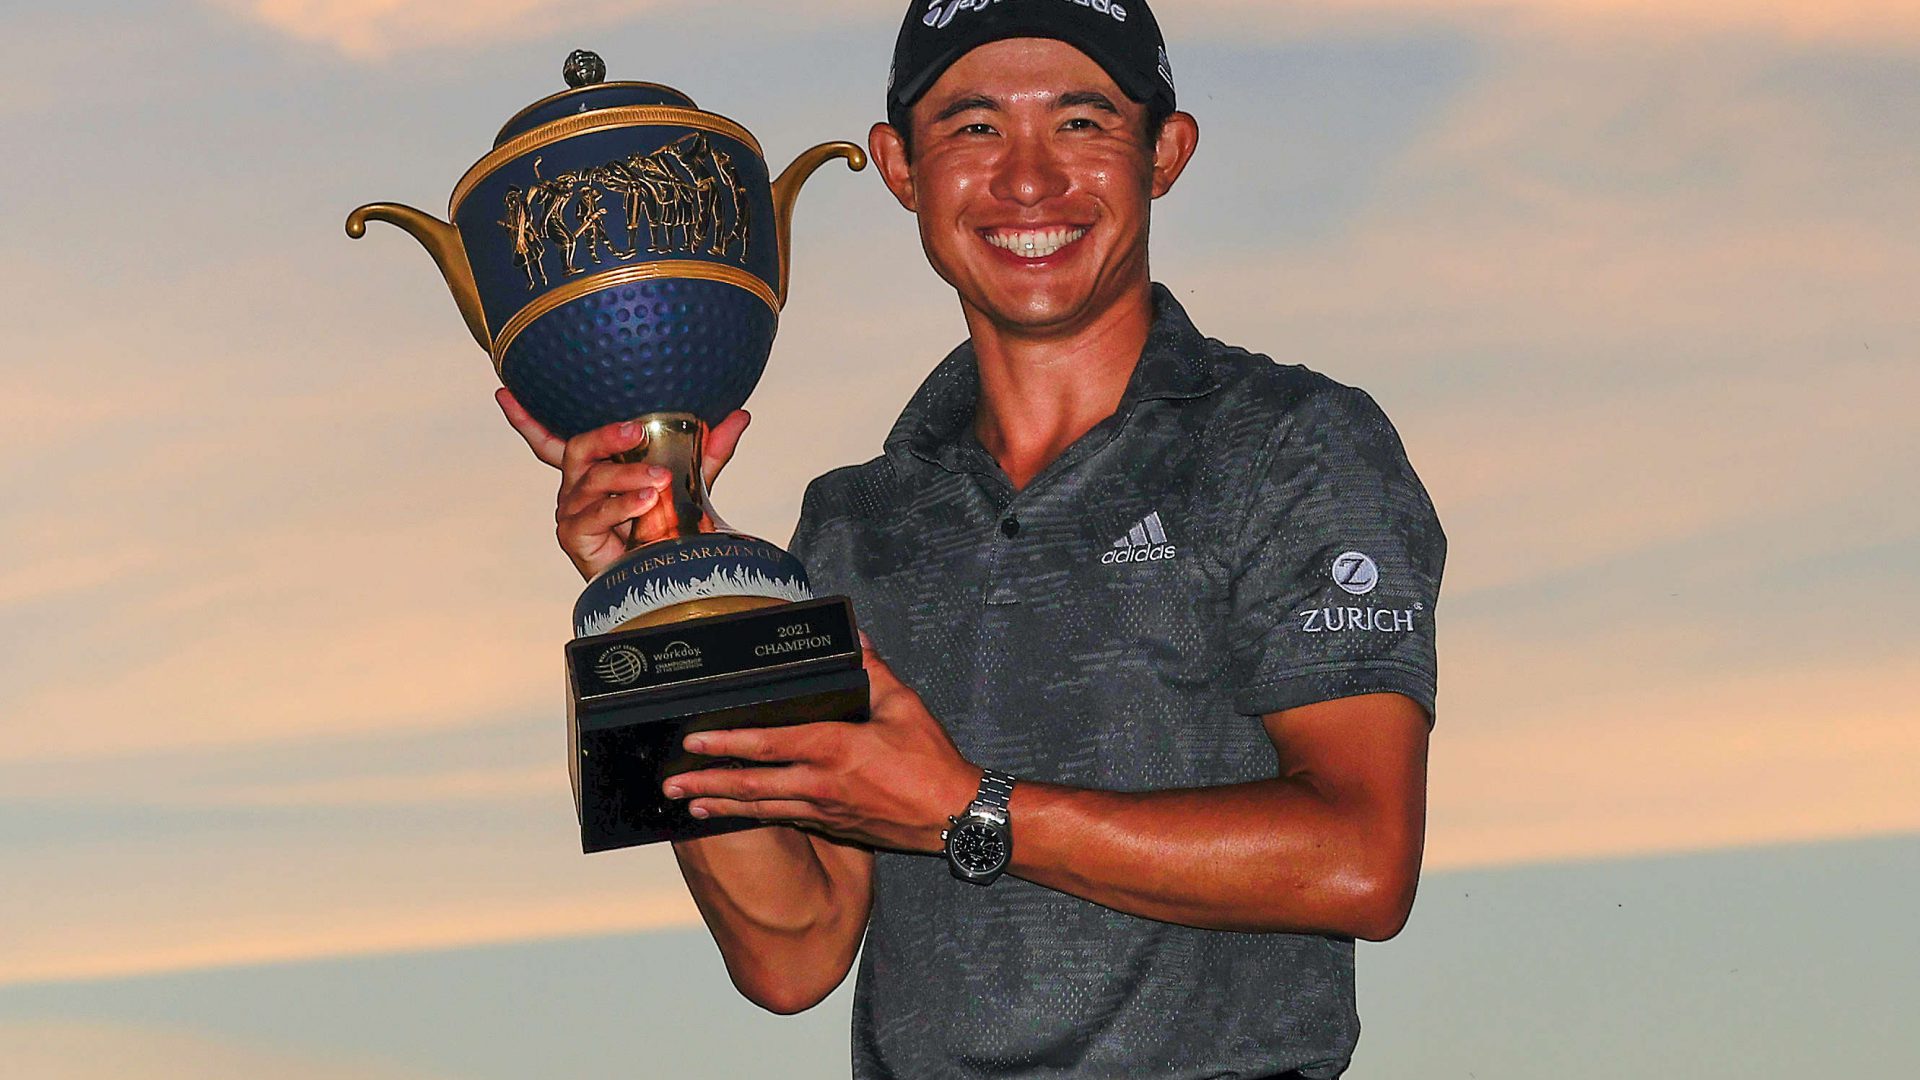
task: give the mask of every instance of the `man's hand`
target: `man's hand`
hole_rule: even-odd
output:
[[[728,816],[787,823],[872,847],[926,853],[941,851],[940,831],[974,799],[983,771],[965,760],[917,694],[899,680],[863,636],[864,662],[872,688],[871,719],[864,723],[824,722],[784,727],[705,732],[687,736],[684,745],[691,752],[764,764],[760,767],[706,769],[669,778],[662,786],[668,798],[692,798],[689,810],[695,817]]]
[[[644,515],[659,501],[672,478],[666,469],[639,463],[623,463],[612,459],[641,447],[646,439],[640,424],[631,422],[613,424],[563,440],[530,415],[504,386],[495,395],[500,408],[539,460],[562,471],[556,511],[556,534],[561,547],[585,579],[592,579],[625,554],[634,543],[634,519]],[[736,411],[707,433],[702,468],[706,484],[712,485],[734,452],[751,418],[745,411]]]

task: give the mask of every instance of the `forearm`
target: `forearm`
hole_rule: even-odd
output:
[[[795,1012],[815,1004],[843,980],[858,946],[869,908],[869,877],[860,863],[871,856],[836,846],[789,827],[773,826],[673,844],[675,854],[689,889],[720,950],[735,985],[751,1000],[775,1012]]]
[[[1102,792],[1027,782],[1017,784],[1011,806],[1014,846],[1009,873],[1129,914],[1208,929],[1332,933],[1379,940],[1394,935],[1405,921],[1418,874],[1425,807],[1383,807],[1322,791],[1305,779],[1285,777],[1224,787],[1137,793]]]

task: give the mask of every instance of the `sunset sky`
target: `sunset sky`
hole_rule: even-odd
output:
[[[297,1080],[499,1080],[537,1075],[846,1075],[846,994],[794,1021],[762,1016],[732,995],[664,850],[580,856],[565,772],[560,652],[578,579],[552,541],[553,474],[530,457],[489,400],[495,382],[423,252],[395,229],[348,242],[340,224],[355,204],[392,199],[435,211],[508,114],[555,89],[567,50],[594,47],[616,77],[668,82],[757,133],[775,169],[815,141],[863,137],[880,106],[900,5],[890,0],[222,0],[126,3],[77,0],[0,11],[0,279],[11,311],[0,377],[0,899],[0,1059],[59,1080],[267,1076]],[[1449,533],[1426,879],[1409,931],[1359,954],[1365,1034],[1352,1076],[1602,1077],[1624,1060],[1685,1062],[1684,1076],[1915,1075],[1920,946],[1899,934],[1920,884],[1920,183],[1920,3],[1858,0],[1158,0],[1183,98],[1204,131],[1195,166],[1155,211],[1154,269],[1207,333],[1368,389],[1395,421]],[[831,167],[807,186],[797,216],[792,296],[743,448],[714,497],[734,525],[784,541],[809,477],[873,455],[909,393],[963,332],[956,305],[876,177]]]

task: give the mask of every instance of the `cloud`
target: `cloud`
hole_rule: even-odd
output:
[[[1901,498],[1920,462],[1906,403],[1920,397],[1909,282],[1920,279],[1913,141],[1778,81],[1793,42],[1831,32],[1778,6],[1686,8],[1727,39],[1656,42],[1674,8],[1370,4],[1350,18],[1536,11],[1533,24],[1596,30],[1487,48],[1405,139],[1349,177],[1356,206],[1306,239],[1266,230],[1293,144],[1261,104],[1209,111],[1206,156],[1157,220],[1155,265],[1208,331],[1374,390],[1401,428],[1454,541],[1442,616],[1442,721],[1435,740],[1430,865],[1440,868],[1920,829],[1895,765],[1914,760],[1912,633],[1884,612],[1906,603],[1920,508]],[[65,281],[45,266],[106,242],[65,243],[63,203],[111,205],[112,185],[51,194],[8,283],[24,294],[25,354],[60,358],[0,373],[0,394],[24,406],[0,441],[13,470],[1,479],[0,744],[0,925],[32,929],[0,941],[0,982],[67,979],[681,925],[696,918],[664,853],[578,857],[560,754],[559,648],[575,582],[551,541],[552,476],[529,461],[485,401],[491,374],[463,340],[438,283],[406,240],[349,250],[337,232],[345,194],[297,186],[325,164],[231,144],[156,166],[151,196],[177,213],[134,238],[114,320],[97,317],[82,265]],[[867,177],[812,189],[800,223],[796,298],[759,394],[754,435],[716,494],[730,521],[781,539],[810,475],[872,454],[900,403],[960,328],[950,298],[920,263],[910,227]],[[328,47],[359,52],[500,40],[509,22],[565,28],[575,7],[473,4],[442,26],[422,4],[249,7]],[[346,105],[295,79],[318,129],[348,128]],[[275,216],[284,252],[246,255],[260,223],[233,205]],[[1273,33],[1316,9],[1278,3],[1258,10]],[[395,162],[440,186],[447,164],[420,152]],[[1193,25],[1229,27],[1255,13],[1198,6]],[[873,5],[826,7],[877,23]]]
[[[1920,12],[1872,0],[1522,0],[1200,0],[1193,0],[1174,17],[1176,23],[1214,33],[1294,27],[1322,27],[1369,20],[1376,26],[1392,19],[1421,18],[1445,22],[1468,21],[1526,31],[1618,31],[1624,36],[1691,36],[1703,33],[1747,33],[1806,40],[1872,41],[1884,34],[1920,33]]]
[[[351,56],[372,59],[421,48],[471,46],[561,32],[635,18],[668,5],[664,2],[595,0],[213,0],[219,5],[299,40],[323,44]]]
[[[1920,10],[1877,0],[1357,0],[1306,3],[1289,0],[1192,0],[1162,14],[1177,37],[1200,40],[1275,40],[1339,27],[1383,26],[1415,20],[1531,32],[1616,32],[1626,37],[1687,37],[1702,34],[1757,34],[1791,39],[1872,43],[1920,34]],[[697,17],[703,9],[690,0],[638,0],[622,3],[569,0],[210,0],[220,6],[297,39],[322,44],[354,57],[374,59],[421,48],[470,47],[638,20]],[[806,20],[893,27],[902,10],[898,0],[815,0],[805,5]],[[761,25],[790,23],[799,18],[792,4],[773,0],[734,0],[734,19]]]
[[[1909,701],[1894,688],[1916,685],[1920,668],[1909,656],[1692,678],[1680,685],[1643,685],[1642,656],[1658,651],[1662,632],[1650,627],[1644,635],[1569,650],[1568,643],[1456,642],[1441,725],[1436,730],[1431,772],[1428,866],[1437,869],[1602,857],[1920,831],[1920,794],[1911,783],[1911,762],[1920,759],[1920,736]]]
[[[1748,524],[1777,521],[1776,532],[1734,535],[1720,559],[1786,535],[1809,546],[1882,543],[1920,531],[1920,514],[1882,499],[1920,459],[1905,403],[1920,395],[1920,343],[1905,294],[1920,274],[1920,195],[1887,182],[1890,163],[1913,155],[1893,133],[1862,145],[1841,117],[1772,82],[1777,53],[1729,48],[1634,50],[1562,44],[1501,50],[1437,123],[1368,180],[1374,197],[1335,233],[1303,243],[1245,228],[1228,251],[1183,249],[1181,237],[1216,233],[1217,179],[1202,173],[1168,210],[1170,253],[1155,259],[1207,330],[1374,390],[1395,418],[1455,540],[1446,581],[1450,598],[1534,582]],[[1284,176],[1286,151],[1243,171]],[[1252,187],[1241,200],[1271,197]]]
[[[1889,181],[1913,153],[1896,128],[1863,139],[1843,115],[1778,78],[1781,50],[1732,44],[1646,49],[1562,41],[1492,51],[1480,76],[1368,183],[1370,199],[1339,228],[1305,241],[1265,233],[1244,200],[1224,212],[1244,224],[1226,249],[1182,250],[1180,239],[1220,230],[1210,176],[1196,172],[1155,228],[1173,239],[1155,260],[1206,330],[1374,390],[1398,424],[1452,540],[1441,608],[1442,694],[1432,769],[1430,864],[1438,868],[1920,830],[1920,799],[1898,777],[1918,751],[1910,696],[1920,625],[1890,615],[1913,604],[1920,505],[1892,497],[1920,467],[1920,439],[1906,415],[1920,391],[1920,340],[1904,293],[1920,275],[1920,196]],[[1229,113],[1219,123],[1243,173],[1284,175],[1285,149],[1257,156]]]
[[[623,932],[692,924],[698,919],[666,849],[640,849],[587,857],[580,854],[563,768],[556,764],[540,797],[421,803],[387,802],[341,811],[293,803],[283,811],[230,806],[212,814],[160,816],[149,810],[70,805],[58,813],[9,805],[14,831],[28,821],[46,833],[5,845],[9,887],[0,897],[0,922],[39,930],[0,939],[0,985],[106,979],[154,973]],[[80,835],[61,823],[61,814],[100,815],[103,826]]]
[[[303,1053],[195,1033],[115,1023],[54,1020],[0,1021],[0,1057],[11,1075],[39,1080],[206,1080],[211,1077],[271,1077],[275,1080],[433,1080],[443,1074],[397,1068],[366,1060],[340,1060],[344,1055],[331,1048],[322,1063]]]

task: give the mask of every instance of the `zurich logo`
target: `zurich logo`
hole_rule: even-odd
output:
[[[1372,557],[1357,551],[1349,551],[1337,556],[1332,565],[1332,577],[1336,584],[1349,594],[1364,595],[1373,591],[1379,580],[1378,567]]]

